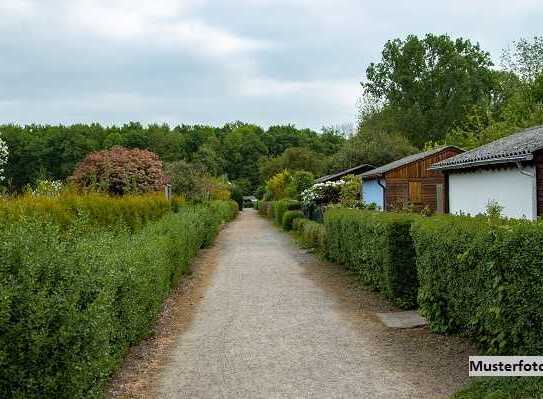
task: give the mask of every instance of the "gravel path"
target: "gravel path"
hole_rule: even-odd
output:
[[[376,295],[361,288],[340,267],[322,262],[295,245],[290,237],[272,226],[270,222],[260,217],[252,210],[246,210],[223,231],[216,244],[216,268],[193,310],[190,324],[179,333],[157,378],[154,397],[169,398],[445,398],[466,381],[467,355],[474,350],[463,340],[430,334],[425,329],[393,330],[385,328],[374,316],[374,312],[394,309]]]

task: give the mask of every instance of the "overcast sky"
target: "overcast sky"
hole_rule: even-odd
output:
[[[122,123],[132,120],[150,122],[222,124],[229,121],[240,120],[259,124],[294,123],[298,126],[318,129],[324,125],[354,122],[360,81],[368,64],[379,59],[381,50],[386,40],[411,34],[442,33],[469,38],[479,43],[498,61],[503,48],[519,38],[542,34],[543,0],[457,0],[451,1],[333,0],[228,0],[0,0],[0,122],[33,123],[67,123],[81,122]]]

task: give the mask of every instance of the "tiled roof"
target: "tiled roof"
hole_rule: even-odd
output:
[[[419,160],[423,159],[427,157],[438,153],[448,148],[458,148],[451,146],[443,146],[431,150],[410,155],[382,166],[369,171],[361,175],[362,178],[366,178],[380,176],[387,172],[397,168]]]
[[[438,170],[455,169],[473,167],[491,164],[506,163],[531,160],[533,152],[543,148],[543,125],[527,129],[466,152],[437,163],[432,166],[431,169]]]

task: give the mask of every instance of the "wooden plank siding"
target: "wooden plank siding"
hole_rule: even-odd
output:
[[[384,177],[386,182],[385,199],[385,209],[390,210],[399,205],[409,203],[409,182],[420,182],[421,186],[421,203],[411,203],[415,208],[420,209],[427,207],[434,212],[439,208],[447,210],[447,194],[446,179],[443,173],[428,170],[433,164],[461,153],[461,150],[454,148],[447,148],[442,151],[417,161],[404,165],[385,173]],[[441,184],[443,188],[442,204],[438,207],[437,200],[437,190],[436,186]]]

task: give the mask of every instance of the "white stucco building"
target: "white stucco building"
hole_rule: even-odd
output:
[[[443,161],[433,165],[431,169],[443,172],[446,176],[448,196],[448,209],[450,214],[469,214],[473,216],[485,212],[488,203],[494,201],[503,207],[502,216],[517,218],[537,219],[543,212],[543,125],[534,128],[528,129]]]

